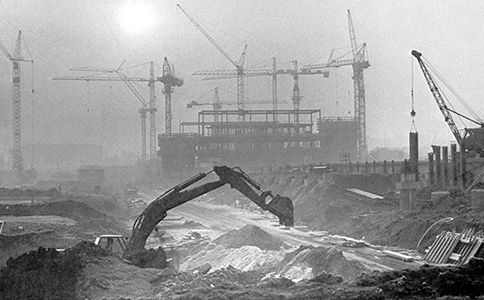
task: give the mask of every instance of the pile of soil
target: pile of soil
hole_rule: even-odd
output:
[[[92,239],[98,235],[103,234],[128,234],[121,229],[123,227],[118,224],[110,217],[96,210],[90,206],[84,203],[70,200],[45,203],[39,203],[31,205],[26,204],[10,205],[0,205],[0,215],[22,216],[49,215],[53,215],[70,218],[78,222],[73,231],[69,231],[82,239]]]
[[[118,199],[113,196],[93,194],[86,195],[70,196],[69,199],[70,200],[87,204],[99,212],[103,213],[116,218],[122,217],[126,217],[128,210],[128,206],[127,202],[120,199]]]
[[[348,281],[358,277],[356,276],[367,269],[360,263],[356,261],[350,261],[346,259],[341,251],[334,248],[306,246],[300,246],[298,249],[285,255],[284,259],[279,262],[275,268],[274,271],[277,275],[286,277],[298,281],[302,279],[307,279],[312,278],[323,272],[341,276]]]
[[[468,264],[461,267],[433,267],[426,265],[416,270],[404,270],[379,273],[381,272],[363,273],[357,278],[356,283],[359,286],[377,286],[389,297],[400,298],[410,298],[417,299],[430,298],[434,299],[438,297],[449,296],[471,297],[472,298],[484,295],[484,259],[474,258]]]
[[[82,268],[94,258],[109,255],[104,250],[96,246],[90,242],[82,242],[74,247],[64,252],[59,252],[52,248],[47,249],[40,247],[35,251],[31,251],[20,256],[14,259],[12,258],[7,261],[7,267],[0,269],[0,299],[76,299],[76,288],[77,280],[81,273]]]
[[[280,250],[283,248],[287,248],[287,246],[281,239],[270,234],[256,226],[252,225],[247,225],[242,228],[238,230],[233,230],[221,236],[213,241],[215,244],[227,246],[225,247],[230,248],[239,248],[243,246],[254,246],[259,248],[262,250]]]
[[[284,253],[281,251],[266,251],[254,246],[243,246],[239,248],[226,248],[226,246],[221,245],[217,246],[211,243],[210,243],[201,250],[185,259],[180,266],[180,270],[188,270],[193,269],[206,263],[209,263],[212,267],[211,271],[213,271],[231,266],[243,271],[248,271],[265,269],[269,269],[277,264],[283,257]]]
[[[284,277],[274,277],[264,278],[264,273],[260,271],[245,272],[230,266],[205,275],[192,273],[177,273],[172,270],[141,269],[123,262],[120,258],[112,256],[106,251],[90,242],[83,242],[63,252],[42,248],[8,261],[8,267],[0,269],[0,299],[108,299],[117,300],[129,298],[170,299],[290,299],[326,299],[330,300],[353,299],[434,299],[442,296],[448,299],[465,299],[484,295],[484,260],[474,258],[469,264],[462,267],[440,267],[424,266],[419,269],[382,272],[361,273],[355,281],[343,282],[338,277],[323,271],[313,278],[296,282]],[[315,248],[300,248],[280,264],[289,264],[307,250],[317,253],[326,250]],[[316,258],[308,254],[305,259],[317,268]]]
[[[47,248],[66,248],[71,247],[83,240],[89,240],[94,241],[95,237],[102,234],[118,234],[129,235],[117,222],[108,216],[95,210],[87,204],[69,200],[67,201],[59,201],[48,203],[39,203],[31,205],[26,204],[8,205],[0,205],[0,220],[2,215],[13,216],[15,217],[26,216],[32,217],[28,225],[23,225],[24,231],[20,233],[0,235],[2,243],[0,245],[0,266],[5,264],[6,260],[10,257],[15,257],[21,254],[38,248],[39,246]],[[73,223],[67,226],[63,218],[61,223],[56,225],[54,221],[50,223],[35,222],[35,216],[44,216],[53,220],[58,216],[71,220]],[[12,223],[4,225],[7,227],[11,226],[15,228],[18,224]]]
[[[47,190],[34,190],[28,189],[24,190],[16,188],[12,189],[4,188],[5,187],[0,187],[0,197],[7,198],[19,198],[42,197],[46,197],[57,198],[61,196],[61,194],[58,190],[54,188]]]
[[[6,266],[6,261],[11,257],[16,257],[22,254],[38,248],[38,246],[48,248],[52,247],[57,248],[65,248],[71,246],[70,243],[65,241],[57,235],[56,235],[54,231],[41,231],[37,232],[30,232],[13,235],[0,235],[0,266]]]
[[[214,272],[209,273],[205,275],[201,275],[190,273],[179,273],[174,276],[166,277],[155,283],[157,285],[154,289],[155,295],[155,299],[173,299],[177,296],[183,295],[184,299],[189,299],[193,297],[201,297],[208,292],[218,290],[238,290],[248,286],[256,286],[264,276],[264,273],[257,271],[252,271],[244,272],[229,265],[227,268],[220,269]]]

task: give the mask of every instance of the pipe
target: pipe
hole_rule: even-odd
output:
[[[422,241],[425,236],[430,230],[431,229],[438,224],[442,223],[446,223],[450,222],[454,220],[455,219],[451,217],[447,217],[439,220],[432,224],[425,232],[420,239],[417,245],[417,252],[419,252],[419,248]]]

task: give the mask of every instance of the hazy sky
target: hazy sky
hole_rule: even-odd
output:
[[[480,116],[484,118],[484,108],[481,104],[484,62],[481,52],[484,47],[484,1],[415,1],[237,0],[167,0],[163,1],[93,0],[2,0],[0,4],[0,40],[12,53],[18,30],[22,31],[28,50],[24,47],[24,56],[29,59],[29,51],[35,61],[35,96],[31,95],[31,66],[23,63],[23,97],[22,101],[23,143],[95,143],[104,145],[105,155],[130,151],[140,153],[140,138],[139,103],[122,82],[52,81],[53,76],[74,75],[68,68],[85,66],[114,68],[125,60],[131,65],[146,65],[126,71],[148,78],[149,72],[146,63],[153,61],[160,67],[165,55],[175,67],[177,76],[184,79],[184,87],[176,88],[173,97],[173,131],[178,132],[179,122],[196,120],[198,108],[186,109],[186,103],[193,100],[211,102],[211,96],[201,97],[218,85],[221,89],[221,101],[236,101],[236,80],[201,81],[201,77],[191,75],[194,71],[209,69],[230,69],[234,68],[176,7],[177,2],[190,13],[234,60],[238,60],[244,46],[248,45],[246,63],[247,67],[270,67],[274,56],[284,66],[291,67],[290,61],[298,60],[299,64],[325,63],[334,47],[340,55],[350,51],[347,15],[348,8],[351,12],[358,45],[366,42],[371,66],[364,72],[366,89],[367,129],[369,149],[379,146],[406,147],[410,128],[412,61],[411,50],[415,49],[421,52]],[[324,116],[351,116],[353,112],[353,87],[351,66],[330,70],[330,79],[314,76],[300,77],[301,107],[321,109]],[[414,72],[416,123],[421,138],[419,145],[446,144],[453,138],[430,93],[420,70],[414,60]],[[0,153],[5,156],[12,143],[11,63],[1,54],[0,61]],[[246,92],[250,101],[271,100],[271,82],[269,77],[248,79]],[[279,75],[279,100],[289,103],[280,107],[291,109],[292,77]],[[157,132],[164,132],[164,104],[160,83],[157,87],[158,103]],[[148,13],[141,18],[147,24],[129,23],[123,15],[137,11],[137,5],[145,8]],[[251,109],[270,109],[270,106],[258,106]],[[147,97],[146,86],[139,86]],[[32,118],[32,101],[36,103]],[[456,110],[468,114],[457,105]],[[32,139],[32,120],[35,134]]]

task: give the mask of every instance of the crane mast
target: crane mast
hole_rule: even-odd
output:
[[[359,51],[357,47],[356,39],[350,11],[348,8],[348,19],[350,39],[351,47],[352,47],[353,61],[352,65],[353,71],[354,93],[354,112],[358,127],[358,138],[357,149],[360,159],[366,157],[367,153],[366,123],[366,105],[364,79],[363,74],[363,70],[369,66],[368,62],[365,58],[365,54],[366,44],[363,45]]]
[[[23,172],[21,145],[21,64],[18,62],[22,59],[21,54],[21,31],[19,31],[14,53],[12,64],[13,64],[13,69],[12,73],[13,77],[13,88],[12,92],[13,98],[13,169],[18,172]]]
[[[164,84],[164,90],[163,92],[165,96],[165,132],[167,136],[172,136],[172,123],[171,102],[172,104],[171,98],[171,94],[174,92],[173,87],[179,87],[183,85],[183,79],[177,78],[174,73],[166,57],[165,56],[163,66],[163,76],[157,79]]]
[[[359,160],[366,158],[367,152],[366,123],[366,101],[364,80],[363,71],[369,67],[369,62],[366,56],[366,42],[360,47],[357,46],[354,28],[350,10],[348,10],[348,21],[350,40],[352,55],[352,59],[333,60],[331,55],[330,60],[324,64],[315,64],[304,66],[302,70],[309,73],[312,70],[320,70],[328,68],[337,68],[351,65],[353,69],[353,74],[352,76],[354,88],[354,116],[357,127],[358,136],[357,141],[357,151]]]
[[[149,103],[150,123],[150,160],[152,161],[156,160],[157,155],[156,150],[156,121],[155,114],[157,110],[156,107],[156,102],[155,85],[154,64],[152,61],[150,64],[150,76],[148,84],[149,88],[150,99]],[[145,130],[146,133],[146,129]]]
[[[299,83],[298,64],[297,60],[295,61],[294,62],[294,71],[292,74],[294,82],[293,91],[293,95],[292,99],[294,108],[294,114],[295,122],[296,126],[299,125],[299,107],[300,101],[302,98],[300,95]]]
[[[0,41],[0,48],[5,55],[12,63],[12,90],[13,112],[13,170],[22,175],[24,170],[23,165],[21,147],[22,142],[21,133],[22,133],[21,126],[21,62],[29,62],[33,63],[33,60],[25,60],[22,56],[21,48],[22,32],[19,30],[14,51],[13,56],[8,52],[4,45]]]

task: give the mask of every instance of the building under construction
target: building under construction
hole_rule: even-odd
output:
[[[210,164],[220,164],[234,166],[240,166],[246,169],[252,169],[271,166],[276,167],[287,165],[349,161],[357,157],[357,122],[352,118],[338,117],[322,118],[320,109],[309,109],[307,110],[203,110],[199,112],[197,122],[185,122],[180,124],[180,134],[166,135],[161,133],[158,137],[163,174],[171,177],[186,171],[191,171],[198,166]]]

